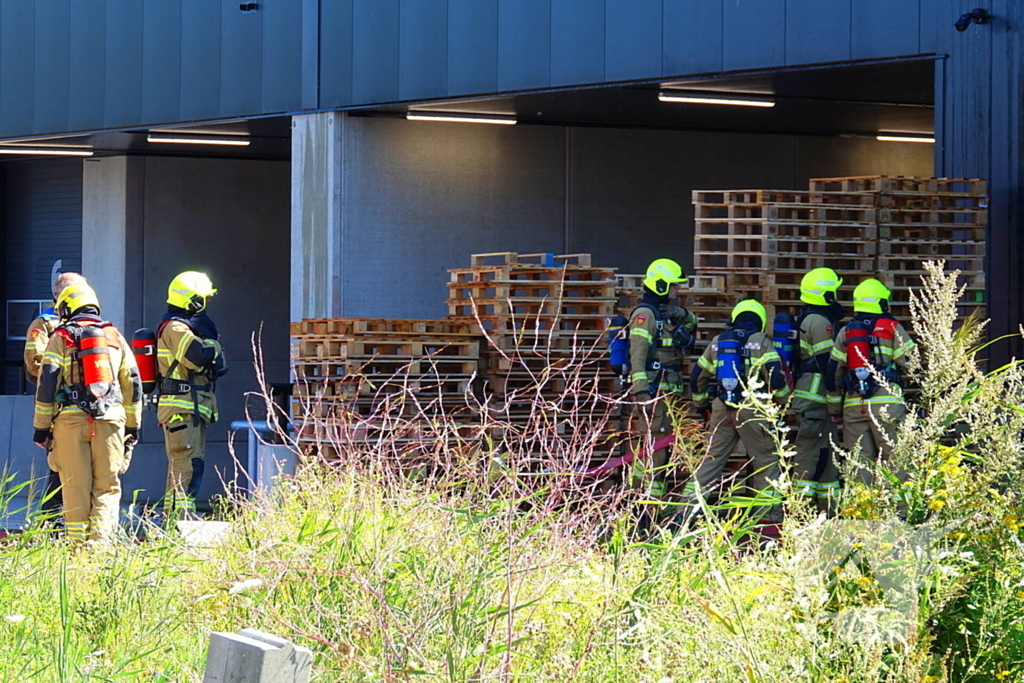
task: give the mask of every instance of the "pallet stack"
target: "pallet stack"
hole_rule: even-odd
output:
[[[466,389],[479,370],[481,343],[480,330],[470,322],[399,319],[322,319],[292,323],[293,362],[296,379],[293,417],[299,444],[320,444],[322,454],[330,459],[334,445],[340,441],[374,443],[382,439],[382,433],[400,423],[403,435],[388,434],[389,443],[411,442],[432,434],[442,414],[460,423],[459,415],[466,412]],[[472,424],[467,417],[461,423]]]
[[[896,316],[909,321],[909,290],[920,285],[924,260],[946,259],[947,267],[961,270],[961,282],[967,286],[961,309],[964,316],[984,306],[984,231],[987,220],[985,181],[970,179],[930,179],[905,177],[865,176],[811,179],[809,191],[746,190],[694,191],[696,274],[724,276],[727,289],[742,298],[756,298],[766,305],[770,315],[783,311],[794,313],[800,308],[799,283],[804,273],[816,267],[833,267],[845,280],[839,299],[850,302],[854,286],[867,277],[878,277],[893,290],[892,310]]]
[[[621,391],[620,380],[608,367],[604,335],[608,321],[615,313],[617,301],[615,268],[593,267],[589,254],[557,255],[506,252],[472,255],[469,268],[450,269],[448,320],[479,324],[488,338],[482,361],[485,397],[501,407],[500,420],[514,428],[525,427],[536,420],[536,406],[544,402],[557,410],[578,399],[581,392],[613,397]],[[598,455],[611,453],[619,426],[617,412],[606,429]],[[561,373],[571,362],[577,370]],[[595,418],[605,413],[595,408]],[[562,424],[559,429],[564,433],[569,428]],[[586,423],[575,428],[586,429]]]
[[[874,207],[878,229],[875,273],[893,292],[892,313],[904,320],[910,321],[909,299],[910,290],[920,286],[922,276],[926,274],[922,264],[929,260],[945,260],[947,269],[961,270],[960,283],[966,287],[960,306],[961,315],[965,317],[974,312],[984,315],[985,287],[984,275],[985,235],[988,203],[985,180],[973,179],[868,176],[856,177],[811,179],[810,184],[811,201],[859,202]]]

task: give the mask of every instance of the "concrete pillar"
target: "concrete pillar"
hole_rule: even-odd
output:
[[[238,633],[212,632],[203,683],[307,683],[310,676],[313,655],[309,649],[295,645],[284,639],[253,629],[245,629]]]
[[[340,317],[343,298],[341,265],[345,225],[343,206],[346,188],[344,166],[346,160],[345,137],[348,118],[345,113],[327,112],[294,116],[292,120],[291,279],[291,319]]]
[[[82,263],[83,272],[100,299],[103,316],[128,335],[143,324],[143,242],[144,158],[123,156],[83,160],[83,240]]]

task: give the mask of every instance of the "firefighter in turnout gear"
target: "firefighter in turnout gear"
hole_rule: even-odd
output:
[[[771,487],[770,481],[779,477],[779,464],[770,424],[750,408],[740,407],[749,378],[758,377],[778,400],[784,400],[790,391],[777,353],[770,338],[764,333],[767,323],[767,313],[763,305],[755,300],[743,300],[732,311],[730,328],[713,339],[698,362],[691,377],[693,400],[699,410],[706,410],[708,401],[713,398],[710,421],[711,439],[707,452],[694,475],[684,488],[684,499],[688,504],[681,507],[680,516],[685,520],[696,512],[696,498],[699,493],[705,495],[721,477],[727,462],[738,442],[742,440],[755,471],[748,484],[766,503],[762,528],[763,533],[775,535],[773,527],[781,518],[781,493]],[[712,382],[717,382],[717,394],[713,395],[709,391]]]
[[[797,421],[797,428],[793,440],[795,455],[793,459],[792,479],[797,492],[816,504],[819,511],[832,512],[839,493],[838,471],[834,463],[830,448],[830,438],[835,432],[834,424],[829,418],[827,407],[828,400],[825,378],[834,344],[835,335],[846,313],[837,301],[837,291],[843,280],[830,268],[818,268],[807,273],[801,280],[801,300],[805,305],[799,315],[799,362],[794,370],[797,375],[791,407]]]
[[[165,500],[165,506],[182,513],[192,513],[195,508],[195,499],[203,478],[207,426],[218,420],[215,383],[227,370],[216,326],[206,313],[209,300],[216,292],[209,278],[202,273],[187,271],[174,278],[168,288],[168,308],[157,334],[157,357],[160,380],[158,387],[157,418],[164,432],[168,466]]]
[[[672,422],[669,403],[685,389],[681,368],[686,352],[693,350],[698,320],[692,312],[672,302],[678,295],[680,286],[688,281],[680,265],[671,259],[657,259],[648,267],[643,284],[643,296],[631,314],[628,327],[630,370],[630,395],[637,404],[634,415],[640,438],[640,445],[633,452],[650,451],[657,442],[672,433]],[[646,481],[649,496],[661,499],[667,492],[666,470],[669,450],[664,446],[655,450],[650,458],[637,458],[634,465],[633,485],[637,486]]]
[[[101,542],[111,539],[118,522],[121,496],[120,476],[128,469],[131,445],[137,440],[142,393],[134,357],[128,343],[119,331],[100,317],[99,303],[93,290],[82,281],[64,288],[57,299],[57,311],[63,321],[51,337],[44,354],[35,400],[34,441],[42,447],[51,447],[48,459],[51,468],[60,472],[66,532],[72,542]]]
[[[60,317],[56,311],[56,302],[60,294],[66,286],[77,282],[86,283],[85,278],[78,273],[68,272],[59,275],[53,283],[52,291],[54,306],[48,308],[32,321],[26,331],[26,340],[23,357],[27,380],[34,386],[38,385],[38,379],[42,365],[43,358],[51,336],[59,325]],[[41,506],[45,512],[55,514],[59,512],[62,504],[59,473],[51,468]]]
[[[868,279],[858,285],[854,292],[854,315],[837,337],[831,356],[826,376],[827,388],[830,395],[829,411],[834,421],[843,423],[844,445],[859,466],[856,479],[865,483],[873,482],[872,465],[879,460],[885,461],[891,453],[898,426],[906,416],[906,406],[903,399],[900,372],[915,345],[904,328],[888,311],[890,292],[878,279]]]

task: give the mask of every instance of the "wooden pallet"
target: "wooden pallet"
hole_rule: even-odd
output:
[[[901,239],[924,240],[942,240],[946,239],[957,240],[984,241],[986,236],[986,228],[959,224],[949,225],[911,224],[904,225],[896,224],[879,225],[879,241]]]
[[[550,268],[546,267],[508,266],[489,266],[485,267],[450,269],[450,285],[478,283],[548,283],[553,286],[558,283],[593,282],[616,281],[616,269],[606,268],[574,267],[560,267]]]
[[[983,257],[986,252],[986,243],[981,241],[951,240],[886,240],[879,242],[879,258],[911,258],[954,259],[965,257]]]
[[[555,299],[518,297],[514,299],[472,299],[466,300],[448,299],[447,303],[450,316],[511,317],[531,317],[561,318],[568,320],[583,319],[595,317],[608,317],[614,315],[615,299],[609,298],[583,298]]]
[[[391,377],[408,376],[413,379],[418,379],[423,375],[436,376],[471,375],[479,370],[479,357],[441,357],[424,359],[404,357],[389,358],[379,356],[369,359],[351,359],[347,360],[327,359],[307,360],[293,363],[297,381],[334,381],[368,375]]]
[[[760,204],[695,204],[695,221],[705,222],[752,221],[760,220],[764,221],[798,223],[817,222],[871,224],[877,220],[877,211],[873,206],[853,205],[832,205],[801,203],[764,203]]]
[[[510,281],[464,282],[449,284],[449,300],[527,299],[572,300],[580,298],[614,298],[617,286],[615,281]]]
[[[744,221],[731,221],[729,222],[698,222],[695,226],[695,238],[704,239],[735,237],[772,237],[811,240],[875,240],[878,233],[878,224],[792,222]]]
[[[911,271],[880,272],[876,277],[892,290],[903,290],[922,287],[923,277],[925,270]],[[965,287],[972,292],[985,292],[986,284],[985,273],[976,271],[967,273],[960,272],[957,277],[957,285]]]
[[[441,335],[479,335],[479,328],[471,321],[409,319],[346,318],[337,319],[306,319],[299,322],[291,323],[291,336],[296,337],[307,336],[350,335],[408,335],[412,334],[436,336]]]
[[[697,204],[759,204],[767,202],[780,203],[805,203],[809,201],[809,193],[805,191],[752,189],[754,190],[692,190],[692,203]]]
[[[988,196],[984,194],[960,193],[899,192],[880,192],[874,194],[877,206],[885,208],[930,209],[954,209],[958,208],[975,209],[988,209]]]
[[[494,315],[475,317],[470,316],[470,319],[478,320],[482,327],[489,334],[496,332],[514,333],[527,332],[547,333],[552,331],[567,332],[602,332],[606,329],[608,320],[612,314],[605,315],[571,316],[520,316],[512,317],[504,315]]]
[[[951,270],[960,270],[965,276],[978,275],[984,273],[984,257],[966,256],[951,256],[941,257],[937,256],[900,258],[900,257],[881,256],[877,259],[876,270],[880,273],[924,274],[927,272],[924,267],[925,261],[932,261],[942,258],[946,261],[946,269]]]
[[[981,179],[957,178],[926,178],[920,177],[872,175],[829,178],[814,178],[809,181],[810,192],[817,192],[907,192],[939,194],[944,193],[964,193],[978,195],[986,195],[986,181]]]
[[[553,253],[538,253],[522,254],[515,252],[494,252],[490,253],[471,254],[470,259],[471,268],[495,265],[506,266],[521,266],[559,267],[570,266],[591,267],[591,255],[586,253],[557,255]]]
[[[988,210],[981,208],[948,208],[944,209],[930,208],[883,208],[878,210],[878,222],[883,225],[951,226],[966,229],[984,227],[988,224]]]
[[[840,273],[847,272],[875,271],[874,256],[861,256],[802,254],[727,253],[715,252],[695,253],[696,268],[709,273],[730,273],[740,271],[784,271],[805,273],[810,270],[821,267],[831,268]]]
[[[701,255],[707,253],[723,252],[772,255],[777,254],[840,255],[848,257],[864,257],[873,256],[876,252],[876,244],[874,240],[858,239],[839,239],[790,237],[774,235],[753,236],[745,235],[731,235],[727,236],[695,236],[695,255]]]
[[[480,352],[480,337],[468,337],[461,339],[454,336],[443,338],[437,340],[418,337],[403,339],[397,334],[391,337],[378,338],[370,337],[353,337],[331,336],[319,337],[307,336],[296,339],[293,345],[293,358],[298,361],[306,360],[339,359],[367,360],[378,356],[388,358],[405,356],[410,358],[455,356],[466,357],[478,357]]]

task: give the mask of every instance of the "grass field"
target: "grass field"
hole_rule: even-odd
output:
[[[975,328],[952,332],[953,282],[937,273],[925,295],[918,374],[925,414],[913,416],[901,432],[895,455],[872,487],[850,486],[844,493],[841,531],[787,496],[787,519],[781,544],[763,548],[742,540],[749,528],[748,502],[728,495],[696,533],[655,534],[641,542],[632,534],[635,506],[626,501],[554,502],[549,490],[504,485],[516,477],[449,477],[428,483],[382,476],[378,466],[331,471],[310,465],[268,499],[238,502],[223,514],[234,526],[223,546],[186,548],[175,535],[77,551],[35,529],[0,545],[0,681],[201,681],[209,632],[255,627],[287,637],[314,650],[316,681],[781,682],[1024,681],[1024,508],[1021,501],[1024,420],[1020,406],[1024,377],[1016,366],[983,375],[973,361],[980,342]],[[872,548],[889,559],[870,567],[849,551]]]

